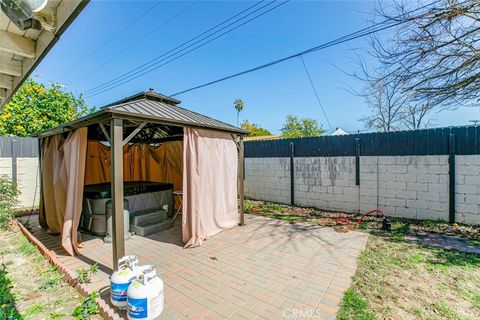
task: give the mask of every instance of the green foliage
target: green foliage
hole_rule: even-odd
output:
[[[435,311],[436,314],[439,314],[444,317],[449,319],[456,320],[461,320],[474,319],[472,318],[468,318],[460,316],[460,315],[445,302],[441,301],[440,301],[438,302],[437,302],[432,306]]]
[[[285,207],[281,204],[276,203],[272,203],[268,202],[263,205],[261,209],[263,212],[280,211],[286,210],[285,209]]]
[[[14,208],[18,202],[17,198],[19,197],[19,192],[16,186],[9,178],[0,175],[0,229],[5,228],[14,216]]]
[[[318,121],[318,120],[306,117],[307,118],[301,118],[297,116],[293,115],[287,115],[286,120],[281,129],[282,134],[283,138],[292,138],[311,137],[315,137],[320,136],[325,133],[325,131],[322,126]]]
[[[84,298],[81,304],[75,308],[72,314],[75,318],[75,319],[82,320],[87,320],[91,319],[93,315],[99,314],[100,310],[98,305],[97,305],[95,301],[100,295],[97,291],[92,293],[88,297]]]
[[[30,256],[38,252],[37,247],[30,242],[27,238],[22,235],[24,234],[19,233],[17,237],[16,245],[17,245],[18,250],[22,253],[27,256]]]
[[[3,111],[0,117],[0,135],[27,136],[31,134],[52,128],[74,120],[95,110],[85,106],[82,96],[77,97],[72,93],[65,91],[62,85],[53,83],[46,85],[29,78],[22,85],[12,98],[10,102],[3,107]]]
[[[356,292],[352,289],[348,289],[345,293],[343,299],[341,303],[340,309],[337,315],[337,320],[348,320],[352,319],[359,320],[373,320],[377,318],[369,311],[368,306],[368,302]]]
[[[243,109],[245,105],[242,99],[236,99],[234,102],[234,108],[238,111],[236,112],[241,112]]]
[[[0,266],[0,319],[13,319],[17,320],[23,319],[16,308],[15,302],[16,298],[15,297],[10,290],[13,286],[11,280],[8,276],[6,270],[6,266],[3,262]]]
[[[48,319],[51,320],[56,320],[66,318],[67,315],[61,312],[52,312],[48,315]]]
[[[461,269],[467,271],[476,271],[480,265],[480,256],[474,254],[464,253],[452,250],[453,251],[441,250],[432,250],[433,254],[428,257],[429,258],[424,260],[427,265],[427,270],[432,272],[439,271],[446,272],[454,268]]]
[[[281,213],[271,213],[265,212],[267,213],[263,213],[262,215],[269,218],[281,220],[289,222],[300,222],[301,220],[302,219],[298,217],[293,215]]]
[[[470,302],[474,308],[480,311],[480,291],[477,290],[472,288],[468,288],[461,293],[462,298]]]
[[[249,132],[248,136],[252,137],[257,136],[267,136],[272,135],[270,131],[261,127],[257,124],[251,123],[247,120],[243,120],[241,124],[241,128]]]
[[[91,281],[91,276],[97,273],[98,271],[98,264],[96,263],[92,265],[87,269],[85,269],[83,268],[76,271],[77,275],[77,281],[82,284],[90,283]]]
[[[254,209],[255,205],[252,201],[246,200],[244,202],[244,212],[246,213],[250,213]]]
[[[32,317],[32,316],[41,312],[42,312],[45,307],[46,306],[42,303],[36,303],[28,307],[24,313],[25,317],[27,318]]]
[[[57,274],[59,273],[52,275],[44,284],[39,287],[39,290],[43,291],[57,286],[64,277],[64,275],[62,274]]]
[[[239,116],[240,112],[244,109],[245,105],[243,101],[244,100],[238,99],[237,98],[234,102],[234,108],[236,109],[237,113],[237,127],[239,123]]]

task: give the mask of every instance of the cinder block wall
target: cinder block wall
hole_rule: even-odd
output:
[[[255,199],[275,202],[280,203],[288,203],[290,198],[290,158],[245,158],[245,182],[244,186],[245,194],[250,197]]]
[[[11,179],[12,177],[12,159],[10,158],[0,158],[0,175],[5,176],[6,176]]]
[[[480,155],[464,155],[462,156],[456,156],[456,198],[455,196],[456,205],[457,219],[460,221],[466,221],[475,224],[480,224]]]
[[[19,198],[19,207],[24,208],[32,208],[32,206],[38,206],[39,202],[38,155],[38,140],[34,138],[12,137],[0,137],[0,175],[6,176],[16,182],[21,194]]]
[[[40,179],[39,181],[38,162],[38,158],[17,158],[17,186],[21,193],[19,198],[20,206],[27,208],[38,207],[39,201],[39,193],[40,185],[39,187]]]
[[[295,203],[301,206],[314,207],[330,210],[354,212],[358,210],[359,189],[355,184],[355,157],[302,157],[294,159],[295,177]]]
[[[390,216],[423,219],[448,220],[449,200],[449,167],[447,154],[434,156],[360,156],[360,186],[356,186],[355,167],[355,157],[294,157],[294,173],[295,205],[311,207],[327,210],[351,212],[361,212],[380,207]],[[290,158],[245,158],[245,193],[248,198],[290,204]],[[456,155],[456,218],[459,223],[480,224],[480,155],[470,155],[464,156]]]
[[[39,183],[38,162],[38,158],[16,158],[16,182],[20,193],[18,206],[22,208],[32,208],[32,206],[38,207],[39,201]],[[13,159],[11,158],[0,158],[0,176],[6,176],[12,180]]]

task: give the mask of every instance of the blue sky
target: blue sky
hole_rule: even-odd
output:
[[[33,73],[42,82],[55,81],[66,85],[76,93],[81,93],[116,77],[167,51],[252,5],[250,1],[200,1],[191,6],[192,2],[182,1],[162,1],[147,14],[113,39],[111,38],[153,5],[153,1],[93,1],[85,9]],[[292,1],[197,50],[144,76],[99,95],[86,98],[87,104],[98,107],[149,88],[167,95],[298,52],[367,26],[374,1]],[[288,113],[315,118],[328,127],[299,58],[269,68],[178,96],[184,107],[230,123],[236,124],[236,114],[232,102],[237,98],[243,99],[246,106],[240,117],[277,133]],[[355,50],[367,47],[365,38],[303,56],[332,127],[340,127],[349,132],[364,129],[358,119],[369,111],[363,99],[347,92],[347,85],[359,91],[363,85],[340,71],[352,72],[356,69]],[[437,126],[464,125],[470,120],[480,118],[478,108],[462,108],[454,111],[445,111],[433,114]],[[164,23],[186,7],[190,8],[167,24]]]

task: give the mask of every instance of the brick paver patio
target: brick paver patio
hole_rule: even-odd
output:
[[[339,233],[327,227],[290,223],[258,216],[246,215],[246,224],[220,233],[205,241],[202,247],[184,250],[180,240],[181,216],[176,222],[175,228],[145,238],[136,236],[126,242],[126,251],[139,257],[141,264],[156,264],[158,273],[165,283],[165,310],[159,319],[334,319],[344,292],[350,285],[352,276],[356,269],[356,259],[366,243],[367,235],[359,232]],[[72,269],[86,268],[90,264],[98,262],[101,270],[89,285],[91,289],[100,290],[103,296],[108,297],[109,276],[111,272],[112,248],[100,239],[84,235],[85,246],[80,257],[67,257],[59,244],[59,237],[50,235],[38,226],[33,226],[32,233],[60,258],[63,263]]]

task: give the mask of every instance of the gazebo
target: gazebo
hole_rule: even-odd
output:
[[[187,248],[201,245],[202,241],[218,232],[244,223],[243,204],[243,138],[247,131],[178,106],[180,101],[150,90],[126,98],[108,105],[96,112],[72,122],[34,135],[39,138],[40,158],[40,224],[50,232],[60,234],[62,238],[62,245],[70,255],[79,254],[77,232],[84,207],[84,190],[88,185],[107,184],[111,202],[113,266],[117,265],[117,259],[125,255],[124,227],[125,222],[124,213],[124,185],[127,181],[134,182],[141,187],[143,183],[154,181],[171,185],[183,196],[182,211],[182,239]]]

